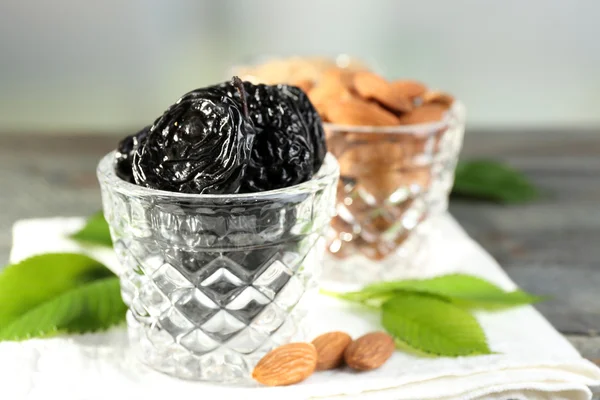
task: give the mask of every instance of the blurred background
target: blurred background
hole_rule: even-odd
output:
[[[0,133],[124,133],[149,123],[180,95],[193,88],[227,78],[229,66],[263,54],[300,55],[347,53],[373,63],[389,78],[408,77],[418,79],[455,94],[468,105],[470,127],[591,127],[600,125],[600,23],[600,0],[506,0],[499,2],[472,0],[427,0],[423,1],[371,0],[314,0],[292,1],[264,0],[190,0],[170,1],[148,0],[82,2],[73,0],[33,1],[2,0],[0,8]]]

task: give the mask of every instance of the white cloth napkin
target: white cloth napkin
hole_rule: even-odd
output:
[[[462,358],[421,358],[398,351],[381,369],[357,374],[346,369],[316,373],[303,383],[288,387],[267,388],[252,384],[238,386],[182,381],[156,372],[138,363],[128,350],[125,328],[121,327],[102,333],[0,343],[0,398],[13,400],[60,398],[66,400],[153,399],[283,399],[290,400],[339,396],[355,399],[437,399],[448,400],[497,399],[582,400],[592,398],[588,386],[600,384],[600,370],[580,355],[533,307],[528,306],[499,312],[479,312],[477,316],[487,335],[491,349],[500,354]],[[431,259],[420,271],[424,277],[452,272],[461,272],[479,276],[494,282],[507,289],[516,287],[499,266],[482,248],[469,238],[449,214],[435,221],[435,232],[431,242]],[[65,238],[66,234],[79,228],[84,221],[78,218],[19,221],[14,228],[14,244],[11,256],[13,262],[41,252],[80,251],[98,258],[115,270],[119,268],[111,251],[83,248]],[[345,330],[355,336],[380,328],[377,313],[358,311],[346,304],[327,297],[320,297],[313,318],[314,334],[332,330]]]

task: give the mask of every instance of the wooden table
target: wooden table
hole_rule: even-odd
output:
[[[550,295],[553,299],[537,306],[556,328],[565,334],[586,357],[598,361],[600,355],[600,130],[575,131],[565,130],[525,131],[519,130],[468,132],[463,157],[467,159],[482,157],[505,161],[527,174],[548,195],[542,200],[529,205],[507,206],[452,200],[450,210],[470,234],[493,255],[520,286],[535,293]],[[0,135],[0,262],[7,259],[11,244],[10,227],[19,218],[86,215],[100,209],[100,197],[95,175],[95,167],[100,157],[116,146],[119,136],[86,135],[82,136],[15,135]]]

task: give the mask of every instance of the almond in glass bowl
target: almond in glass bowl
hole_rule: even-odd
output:
[[[329,149],[339,160],[341,177],[338,185],[336,211],[329,237],[329,278],[361,282],[388,279],[411,275],[426,255],[425,241],[430,226],[426,221],[431,217],[446,211],[464,131],[465,119],[465,107],[448,94],[430,90],[422,83],[408,80],[390,82],[371,72],[362,71],[354,73],[344,72],[344,90],[313,102],[323,118]],[[318,81],[308,93],[311,101],[320,88]]]
[[[334,58],[323,56],[290,56],[286,57],[270,56],[261,56],[256,58],[249,63],[237,65],[232,68],[231,74],[239,76],[242,79],[253,83],[276,84],[280,83],[293,84],[300,87],[306,91],[310,90],[314,82],[320,79],[326,71],[337,69],[341,69],[349,71],[360,71],[368,69],[367,65],[362,61],[344,54],[341,54]]]
[[[441,121],[410,125],[384,126],[364,126],[340,125],[329,122],[324,125],[330,150],[338,159],[340,166],[340,181],[338,185],[336,211],[329,237],[329,254],[343,262],[332,262],[340,272],[336,279],[371,281],[394,278],[406,273],[406,269],[417,265],[420,259],[417,253],[425,251],[423,245],[428,229],[427,219],[446,210],[464,130],[464,107],[456,102],[445,114]]]

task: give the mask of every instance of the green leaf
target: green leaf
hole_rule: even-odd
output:
[[[463,274],[450,274],[428,279],[416,280],[403,280],[382,282],[369,285],[359,291],[343,293],[335,293],[321,290],[321,293],[349,301],[361,303],[371,307],[378,307],[399,292],[405,292],[422,293],[437,296],[461,306],[475,308],[495,309],[536,303],[545,299],[520,290],[506,292],[493,284],[480,278]]]
[[[449,274],[428,279],[418,280],[403,280],[378,283],[366,286],[361,292],[350,294],[350,297],[362,297],[363,301],[369,298],[385,298],[398,291],[407,291],[431,294],[444,297],[463,306],[490,308],[515,306],[535,303],[541,301],[542,297],[532,295],[526,292],[519,290],[508,292],[485,280],[474,276],[463,274]]]
[[[80,230],[70,236],[73,239],[84,243],[100,245],[110,247],[112,247],[112,241],[108,224],[101,211],[89,217],[85,226]]]
[[[80,254],[57,253],[55,254],[46,254],[32,257],[15,264],[6,266],[0,274],[0,330],[13,320],[23,313],[67,291],[75,288],[84,283],[108,276],[115,276],[112,272],[96,260]]]
[[[359,303],[371,308],[380,308],[382,304],[394,295],[394,290],[377,292],[375,291],[361,291],[341,293],[329,291],[324,289],[320,289],[320,294],[352,302]]]
[[[452,357],[472,355],[491,354],[482,328],[474,317],[466,311],[452,304],[431,296],[400,292],[383,304],[382,309],[382,324],[388,332],[403,343],[417,351],[435,355]]]
[[[532,201],[539,197],[539,192],[531,182],[521,173],[504,164],[487,160],[476,160],[467,162],[460,162],[457,167],[455,173],[455,180],[452,192],[453,196],[492,201],[502,203],[520,203]]]
[[[0,340],[22,340],[34,337],[49,337],[59,332],[70,333],[81,333],[104,330],[125,320],[126,305],[121,300],[119,280],[116,276],[85,284],[62,294],[30,310],[22,315],[0,330]]]

